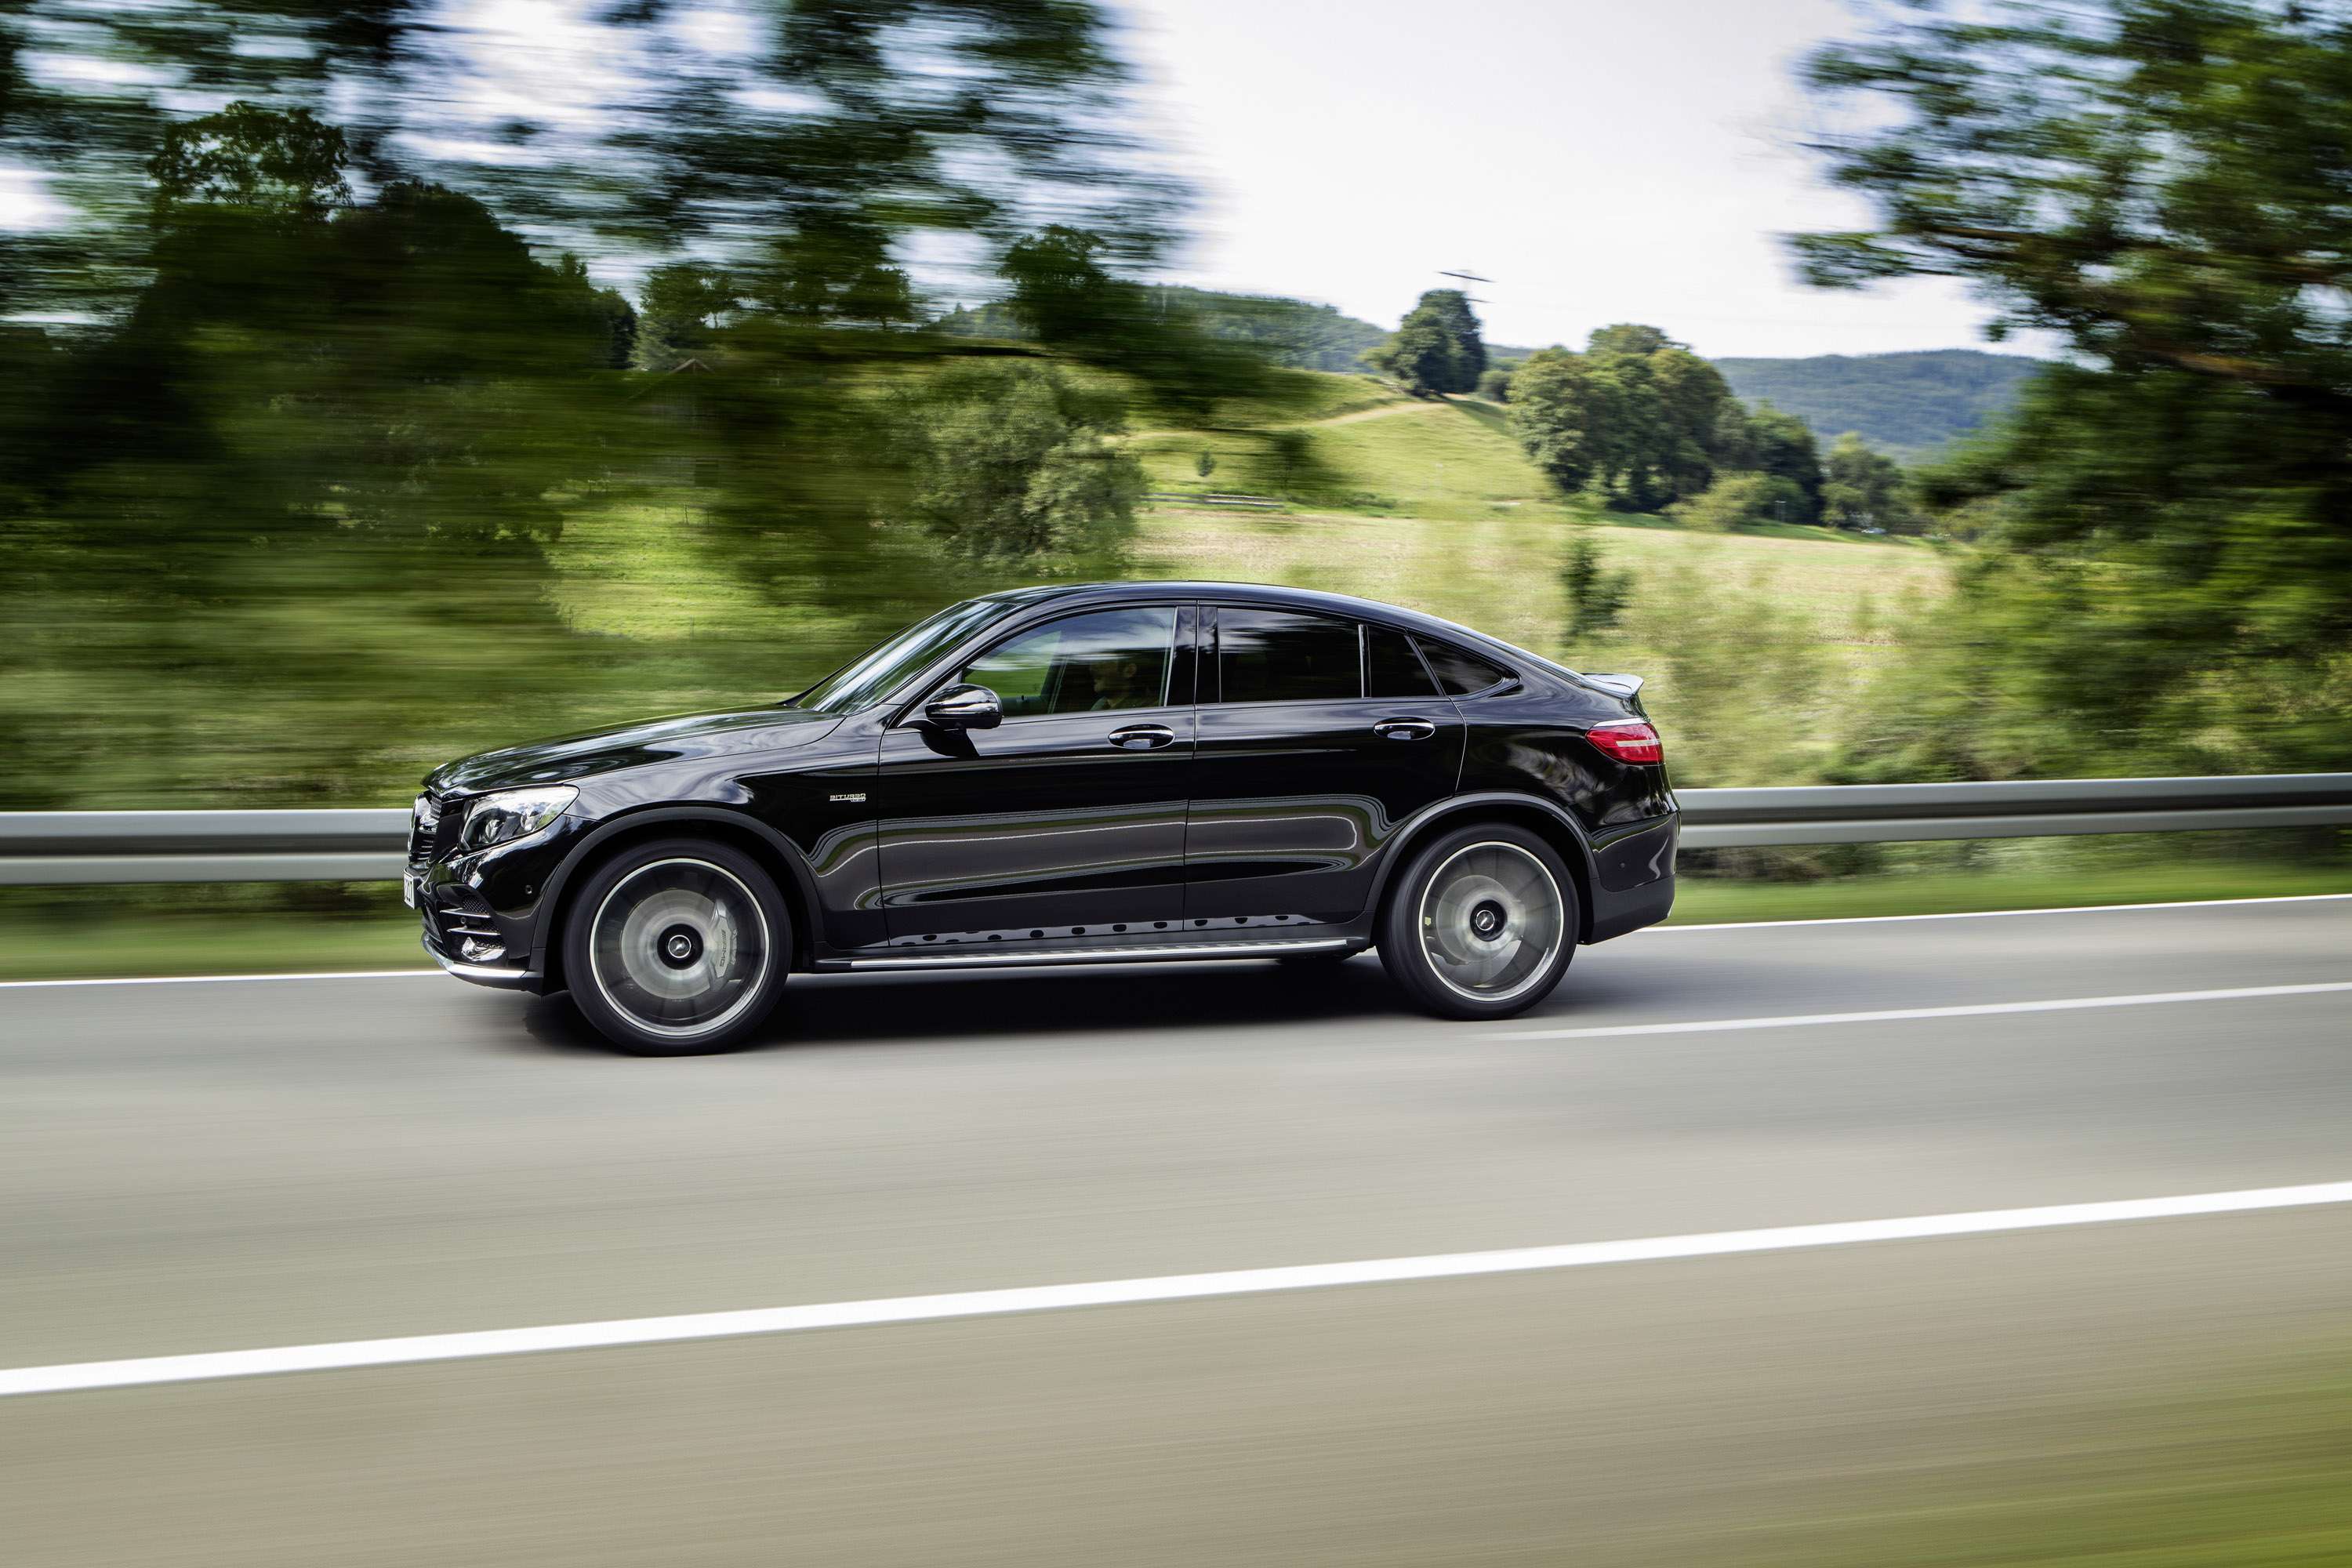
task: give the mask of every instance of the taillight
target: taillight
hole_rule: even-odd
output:
[[[1663,742],[1656,731],[1647,721],[1629,721],[1596,724],[1587,732],[1587,739],[1603,752],[1622,763],[1654,764],[1663,762]]]

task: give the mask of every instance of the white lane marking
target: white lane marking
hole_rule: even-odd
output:
[[[2352,1202],[2352,1181],[2310,1185],[1574,1244],[1496,1251],[1287,1267],[491,1331],[0,1370],[0,1395],[59,1392],[776,1333],[1495,1274],[2306,1206]]]
[[[373,979],[439,974],[443,972],[436,967],[353,972],[326,972],[180,976],[130,977],[9,981],[0,982],[0,989],[104,985],[127,985],[285,981]]]
[[[2228,1000],[2352,991],[2352,981],[2229,989],[2117,995],[1813,1015],[1781,1016],[1622,1026],[1486,1032],[1475,1037],[1500,1039],[1562,1039],[1726,1031],[1970,1016]]]
[[[1980,919],[2051,914],[2098,913],[2128,910],[2199,908],[2212,906],[2352,900],[2352,892],[2325,894],[2276,896],[2082,906],[1923,913],[1859,917],[1831,917],[1789,920],[1688,923],[1666,923],[1643,928],[1631,935],[1694,931],[1719,931],[1794,926],[1833,925],[1921,921]]]

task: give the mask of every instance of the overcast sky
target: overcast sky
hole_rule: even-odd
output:
[[[1311,298],[1388,327],[1447,270],[1472,270],[1493,281],[1474,288],[1491,342],[1579,345],[1594,326],[1627,320],[1657,325],[1711,356],[1790,356],[1957,347],[2023,349],[1983,342],[1977,325],[1989,313],[1957,287],[1923,279],[1858,293],[1801,287],[1775,236],[1789,230],[1862,226],[1863,205],[1822,185],[1813,162],[1791,145],[1819,116],[1794,81],[1793,63],[1821,41],[1858,31],[1857,13],[1835,0],[1129,0],[1129,49],[1147,73],[1146,99],[1206,202],[1184,282]]]
[[[1792,356],[1970,346],[2051,352],[2040,343],[1986,345],[1977,328],[1988,312],[1955,286],[1927,279],[1857,292],[1811,290],[1796,283],[1779,233],[1865,225],[1862,204],[1826,188],[1799,142],[1821,112],[1794,82],[1794,64],[1813,47],[1862,26],[1849,0],[1111,0],[1129,24],[1121,41],[1140,69],[1145,136],[1169,151],[1202,195],[1198,239],[1181,258],[1181,282],[1309,298],[1389,327],[1448,270],[1471,270],[1492,281],[1471,286],[1493,343],[1580,345],[1593,326],[1629,321],[1656,325],[1710,356]],[[560,122],[589,112],[601,76],[628,62],[601,58],[576,20],[596,0],[450,0],[448,18],[473,37],[484,114],[522,110]],[[0,226],[39,220],[36,192],[0,170]],[[597,271],[625,286],[638,268],[628,258],[598,258]]]

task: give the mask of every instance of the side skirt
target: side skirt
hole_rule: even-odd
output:
[[[1370,944],[1360,939],[1333,937],[1175,944],[1166,943],[1012,952],[971,952],[837,960],[820,963],[820,970],[861,972],[968,969],[1046,965],[1126,963],[1223,959],[1260,959],[1315,952],[1362,950]]]

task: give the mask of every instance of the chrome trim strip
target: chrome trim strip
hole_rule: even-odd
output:
[[[906,958],[848,960],[845,967],[859,972],[999,967],[1227,958],[1248,958],[1351,948],[1360,945],[1344,937],[1226,943],[1118,947],[1023,952],[961,952]]]
[[[495,986],[522,987],[537,977],[524,971],[459,963],[449,959],[436,950],[420,935],[420,945],[442,970],[456,977],[474,983]]]

